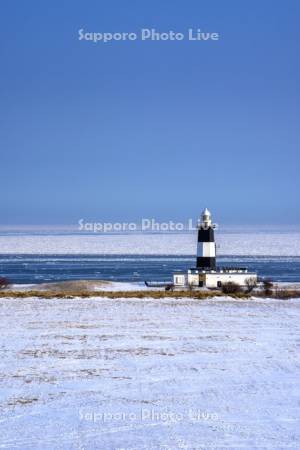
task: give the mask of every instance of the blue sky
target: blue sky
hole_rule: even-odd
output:
[[[296,1],[193,1],[63,1],[1,1],[1,94],[0,111],[2,224],[72,224],[82,217],[87,221],[131,221],[146,217],[154,217],[161,220],[181,220],[197,216],[205,205],[211,209],[219,223],[254,224],[300,224],[299,193],[300,40],[299,33],[300,3]],[[107,44],[78,41],[79,28],[97,32],[138,32],[142,28],[154,28],[160,31],[172,30],[185,33],[190,27],[221,34],[218,42],[155,42],[151,41],[115,42]]]

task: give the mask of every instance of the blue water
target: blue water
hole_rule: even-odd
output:
[[[62,280],[91,279],[98,279],[130,282],[147,280],[154,281],[171,281],[173,270],[186,270],[195,265],[195,258],[186,256],[134,256],[122,255],[116,256],[76,255],[63,256],[57,255],[0,255],[0,275],[8,278],[11,283],[37,283]],[[300,257],[251,257],[219,256],[218,261],[218,266],[225,266],[248,267],[249,271],[257,271],[259,276],[270,278],[274,281],[300,282]]]

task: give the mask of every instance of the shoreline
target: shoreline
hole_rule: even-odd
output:
[[[271,289],[266,290],[261,288],[256,288],[251,291],[242,290],[237,292],[224,292],[218,289],[196,288],[178,288],[167,290],[161,287],[146,287],[144,284],[135,282],[113,282],[106,280],[74,280],[70,281],[64,281],[35,284],[21,285],[16,284],[0,289],[0,298],[26,298],[33,297],[49,299],[54,298],[109,298],[113,299],[124,298],[135,298],[139,299],[150,298],[154,299],[175,298],[175,299],[184,298],[196,299],[200,300],[214,298],[225,297],[248,300],[254,298],[286,299],[293,298],[300,298],[300,283],[274,283]]]
[[[32,298],[32,297],[48,299],[63,299],[86,298],[101,298],[118,299],[122,298],[127,299],[144,299],[148,298],[157,299],[162,299],[171,298],[178,299],[182,298],[203,300],[208,299],[222,297],[227,297],[233,299],[249,300],[254,299],[269,299],[286,300],[296,298],[300,298],[300,290],[292,290],[294,291],[284,290],[276,291],[272,294],[260,293],[261,292],[249,293],[241,292],[233,294],[225,294],[220,291],[167,291],[161,290],[117,291],[111,291],[107,290],[99,291],[53,291],[31,290],[26,291],[4,290],[0,292],[0,298],[9,298],[13,299],[22,298]]]

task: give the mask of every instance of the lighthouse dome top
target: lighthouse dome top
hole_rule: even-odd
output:
[[[209,208],[205,208],[202,213],[202,216],[211,216],[211,214],[209,210],[207,209]]]

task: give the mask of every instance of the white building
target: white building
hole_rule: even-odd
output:
[[[206,207],[201,216],[201,221],[198,226],[197,259],[195,268],[189,269],[187,273],[179,272],[175,272],[173,275],[173,285],[178,288],[189,287],[221,288],[224,283],[232,282],[241,286],[245,286],[248,279],[255,281],[257,281],[257,274],[254,272],[248,272],[248,268],[221,267],[217,269],[216,262],[216,248],[214,238],[214,226],[211,219],[211,215]]]

